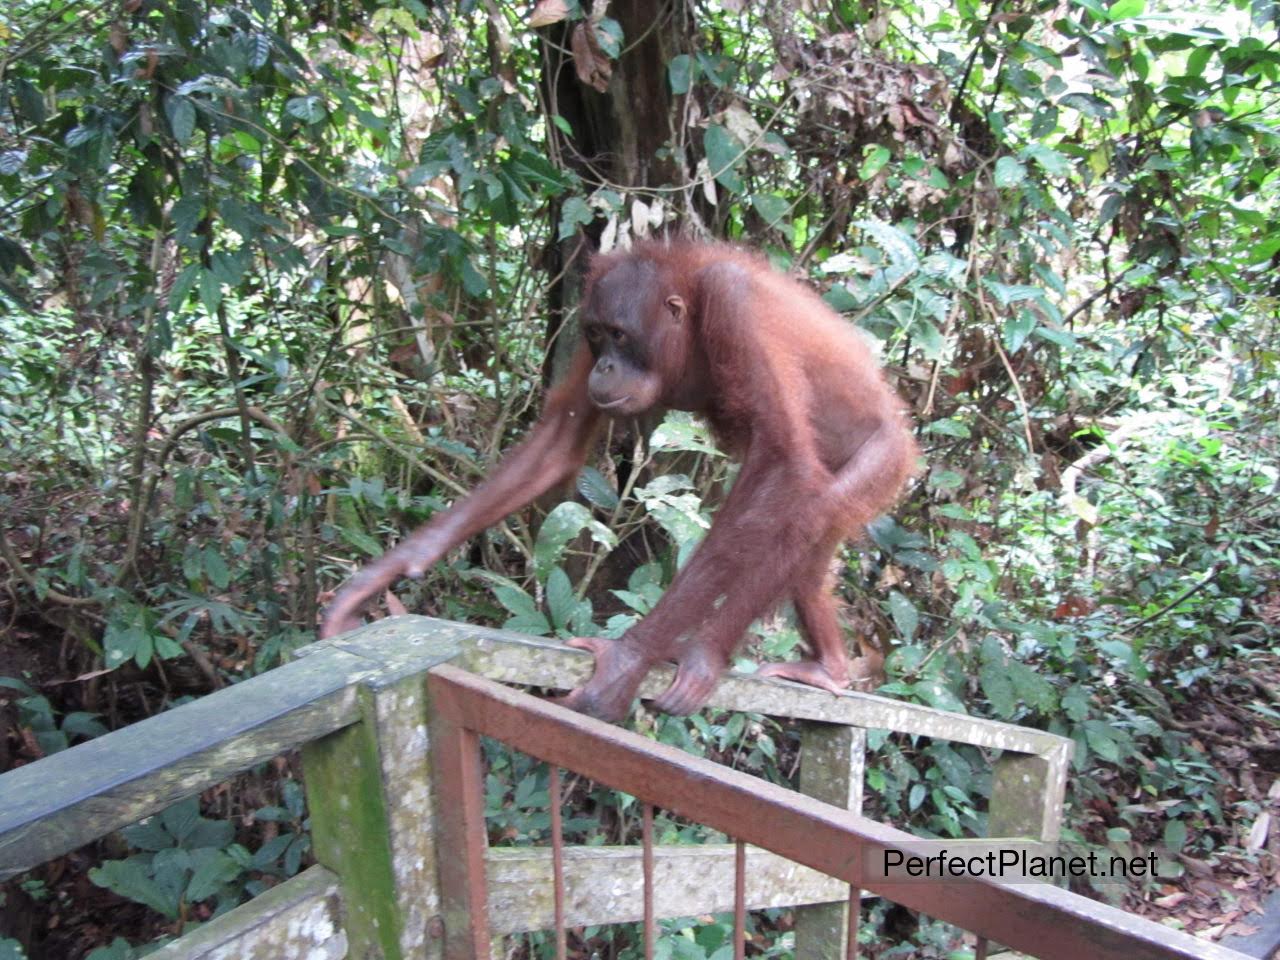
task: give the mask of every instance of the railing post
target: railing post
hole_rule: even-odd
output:
[[[401,949],[399,934],[403,923],[395,894],[395,875],[374,716],[373,694],[363,688],[360,693],[363,720],[304,746],[302,756],[313,844],[317,860],[339,876],[346,913],[346,926],[351,956],[379,960],[408,960]]]
[[[440,856],[439,873],[444,943],[443,960],[480,960],[493,955],[488,926],[485,857],[487,837],[484,815],[484,780],[478,734],[461,726],[448,707],[446,696],[432,683],[427,684],[432,701],[430,724],[431,755],[434,772],[433,785]]]
[[[358,688],[361,721],[304,747],[303,760],[316,858],[341,878],[351,956],[363,960],[439,960],[443,955],[428,743],[427,702],[424,686],[427,668],[451,659],[457,651],[412,621],[387,620],[333,644],[368,660],[371,667]]]
[[[862,806],[866,735],[862,728],[838,724],[805,724],[801,738],[800,793],[856,813],[861,813]],[[837,960],[847,955],[849,928],[849,909],[847,904],[821,904],[796,908],[796,960]]]
[[[988,814],[988,837],[1021,837],[1048,842],[1057,841],[1060,836],[1063,798],[1065,787],[1065,761],[1054,763],[1054,758],[1006,751],[994,762],[992,788]]]

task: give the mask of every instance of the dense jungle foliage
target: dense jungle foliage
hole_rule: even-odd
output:
[[[312,637],[319,605],[355,566],[472,486],[529,425],[573,342],[582,271],[591,251],[675,231],[744,243],[810,283],[873,340],[914,417],[926,462],[901,506],[845,554],[838,581],[850,634],[885,656],[881,694],[1055,731],[1076,741],[1067,834],[1083,844],[1159,850],[1180,876],[1092,893],[1211,936],[1247,926],[1248,910],[1280,877],[1280,510],[1280,226],[1280,6],[1273,0],[1003,0],[747,3],[742,0],[462,0],[12,1],[0,17],[0,771],[276,666]],[[617,635],[648,609],[703,532],[733,470],[696,421],[674,416],[611,430],[566,498],[511,518],[403,593],[410,610],[549,636]],[[0,957],[126,959],[291,875],[308,862],[306,815],[295,762],[287,758],[0,888]],[[982,832],[990,764],[976,749],[872,735],[867,812],[908,829],[946,838]],[[640,714],[638,730],[781,782],[795,774],[795,732],[764,717],[707,712],[684,721]],[[493,842],[533,842],[548,829],[546,772],[525,758],[492,751],[487,795]],[[972,956],[949,929],[887,917],[878,905],[864,928],[873,956]],[[630,799],[580,786],[569,825],[579,839],[616,842],[635,833]],[[728,957],[723,917],[667,923],[663,957]],[[799,636],[785,611],[755,627],[742,660],[798,656]],[[636,957],[633,929],[577,931],[574,956]],[[752,917],[755,956],[790,956],[785,911]],[[697,841],[708,832],[664,818],[662,837]],[[512,939],[511,957],[549,956],[545,940]]]

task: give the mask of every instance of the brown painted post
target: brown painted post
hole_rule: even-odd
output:
[[[488,926],[485,857],[487,838],[484,816],[483,775],[478,734],[460,726],[450,714],[447,702],[439,697],[433,699],[430,726],[430,742],[439,855],[438,864],[444,944],[444,960],[474,960],[492,955]]]
[[[822,801],[856,813],[861,813],[863,794],[863,779],[866,737],[863,729],[846,725],[810,723],[805,726],[801,741],[800,792]],[[796,960],[832,960],[845,957],[850,930],[856,930],[856,921],[851,922],[847,903],[831,903],[796,908]]]

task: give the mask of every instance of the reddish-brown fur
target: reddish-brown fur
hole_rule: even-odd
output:
[[[623,716],[648,669],[661,660],[677,661],[677,679],[655,705],[668,712],[687,713],[705,703],[750,623],[786,598],[793,602],[811,659],[764,666],[761,675],[787,677],[835,691],[848,685],[850,664],[827,583],[830,562],[840,542],[855,535],[895,499],[914,467],[917,452],[900,407],[861,336],[800,282],[776,272],[760,257],[728,246],[675,241],[597,257],[587,280],[584,319],[587,335],[564,381],[549,393],[542,420],[477,490],[356,575],[331,604],[320,632],[323,637],[355,626],[360,608],[401,575],[418,575],[451,548],[577,472],[602,414],[630,416],[652,407],[686,409],[704,416],[727,450],[742,461],[742,468],[708,535],[651,613],[616,642],[587,637],[571,642],[596,654],[596,672],[588,683],[565,698],[567,705],[610,720]]]

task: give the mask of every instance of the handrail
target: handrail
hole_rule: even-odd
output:
[[[960,882],[924,881],[888,882],[869,866],[890,850],[909,852],[915,837],[779,786],[547,703],[446,664],[431,669],[427,684],[435,715],[432,750],[443,770],[441,815],[443,835],[457,853],[441,866],[447,959],[489,956],[485,911],[483,795],[477,735],[489,736],[544,761],[567,769],[820,871],[1029,954],[1054,960],[1088,957],[1134,960],[1243,960],[1243,955],[1046,884],[1017,884],[982,877]]]
[[[382,621],[345,636],[304,648],[295,661],[182,706],[0,775],[0,880],[4,880],[134,822],[285,751],[316,740],[361,719],[356,690],[362,685],[385,684],[450,659],[489,679],[562,689],[580,684],[591,671],[591,655],[558,643],[518,634],[418,616],[402,616]],[[711,698],[711,707],[895,730],[1042,757],[1048,768],[1047,791],[1060,797],[1072,743],[1064,737],[854,692],[838,696],[788,682],[729,675]],[[658,668],[640,689],[641,697],[656,696],[670,680],[669,668]],[[1034,832],[1051,839],[1055,824]]]

